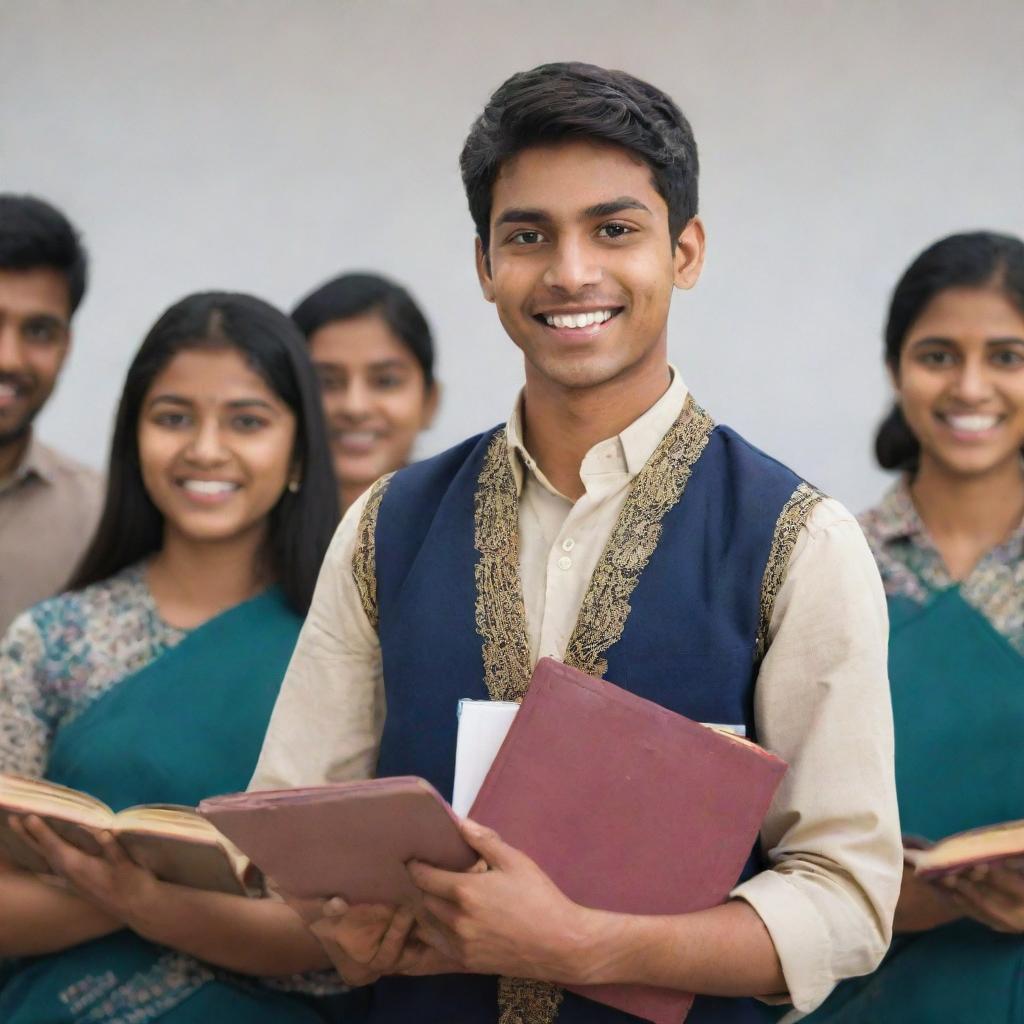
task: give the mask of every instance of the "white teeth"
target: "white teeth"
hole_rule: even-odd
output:
[[[597,311],[573,314],[567,314],[545,315],[545,320],[549,326],[557,328],[579,328],[604,323],[614,315],[610,309]]]
[[[369,444],[374,442],[376,438],[376,434],[371,431],[336,431],[334,435],[337,439],[346,442],[361,444]]]
[[[994,415],[961,415],[957,416],[947,415],[946,420],[954,430],[966,432],[982,432],[993,428],[998,421],[998,417]]]
[[[0,398],[14,398],[17,394],[17,390],[12,386],[0,384]]]
[[[205,495],[218,495],[237,490],[239,485],[226,481],[204,480],[186,480],[181,484],[185,490],[195,493]]]

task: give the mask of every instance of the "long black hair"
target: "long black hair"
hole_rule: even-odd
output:
[[[1013,236],[983,231],[951,235],[932,244],[913,261],[896,285],[890,304],[884,336],[885,361],[892,373],[897,372],[904,341],[911,328],[934,297],[946,289],[960,287],[989,287],[999,290],[1024,316],[1024,242]],[[875,457],[882,468],[916,473],[920,457],[920,445],[905,419],[899,405],[895,404],[878,429],[875,441]]]
[[[404,287],[378,273],[350,272],[325,282],[299,302],[291,317],[308,340],[320,328],[333,322],[342,321],[373,313],[378,314],[397,338],[409,350],[423,371],[425,388],[430,391],[434,383],[434,344],[430,327],[421,309]]]
[[[300,333],[288,317],[264,301],[245,294],[214,292],[189,295],[170,307],[150,330],[129,368],[116,417],[111,450],[104,509],[93,540],[68,585],[75,590],[104,579],[162,548],[165,521],[143,486],[137,437],[141,406],[155,378],[179,351],[201,348],[236,348],[296,417],[294,461],[302,473],[298,491],[285,490],[270,513],[268,535],[264,556],[270,573],[294,609],[302,615],[308,611],[320,566],[340,515],[317,381]]]

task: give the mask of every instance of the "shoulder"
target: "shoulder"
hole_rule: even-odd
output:
[[[502,435],[500,426],[466,439],[438,454],[407,466],[392,474],[388,486],[389,492],[406,494],[450,483],[462,468],[497,436]]]
[[[137,614],[145,591],[142,566],[137,565],[122,570],[109,578],[76,591],[68,591],[38,603],[18,617],[12,625],[5,643],[17,632],[18,636],[36,635],[46,658],[69,662],[84,655],[97,635]]]
[[[42,442],[36,442],[36,456],[41,467],[56,485],[76,492],[81,499],[96,506],[100,504],[104,493],[105,479],[100,472]]]

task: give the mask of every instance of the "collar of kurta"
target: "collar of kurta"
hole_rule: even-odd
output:
[[[601,441],[588,451],[581,465],[581,478],[585,481],[588,476],[604,473],[622,473],[634,478],[649,460],[682,411],[688,395],[688,390],[678,370],[670,365],[671,381],[666,391],[656,403],[620,433]],[[521,495],[528,472],[546,489],[557,496],[564,497],[549,482],[526,447],[522,414],[524,393],[520,391],[505,428],[505,436],[517,492]]]
[[[12,474],[0,482],[0,493],[17,487],[29,479],[38,479],[47,484],[53,484],[56,471],[54,453],[33,434],[32,434],[22,459]]]

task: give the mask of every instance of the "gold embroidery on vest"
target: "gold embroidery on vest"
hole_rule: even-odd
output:
[[[376,528],[378,514],[383,496],[394,473],[390,473],[377,480],[372,487],[369,496],[361,514],[357,530],[357,535],[352,564],[352,572],[362,605],[369,621],[374,630],[378,629],[379,615],[377,600],[376,557]]]
[[[608,669],[603,655],[621,636],[630,611],[629,599],[660,538],[662,519],[681,498],[695,463],[705,448],[714,425],[707,413],[689,395],[681,414],[634,480],[591,581],[564,658],[566,663],[599,677]],[[519,570],[519,500],[505,434],[498,431],[489,445],[475,497],[475,544],[479,555],[476,570],[476,623],[482,642],[486,686],[491,700],[522,700],[532,674],[525,608]],[[500,978],[498,988],[499,1024],[553,1024],[565,994],[558,985],[526,979]]]
[[[490,442],[479,478],[474,501],[475,546],[479,556],[475,569],[477,630],[483,641],[484,680],[491,700],[514,701],[523,699],[531,674],[530,654],[519,562],[519,498],[510,462],[510,456],[505,433],[499,430]]]
[[[807,483],[801,483],[783,507],[776,522],[772,543],[763,578],[761,590],[759,626],[755,646],[755,660],[760,661],[766,652],[768,635],[774,604],[785,578],[791,556],[800,532],[814,507],[823,499],[824,495]]]
[[[628,496],[594,572],[565,652],[564,662],[593,676],[602,677],[608,669],[604,654],[621,636],[631,609],[630,598],[660,539],[663,518],[680,500],[695,464],[705,448],[714,426],[710,416],[688,395],[683,411],[634,480]]]

